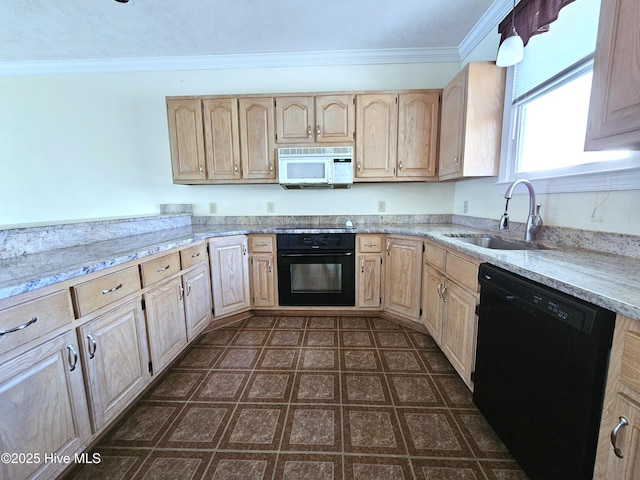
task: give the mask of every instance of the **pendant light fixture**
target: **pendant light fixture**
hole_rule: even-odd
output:
[[[515,26],[515,12],[516,0],[514,2],[512,13],[512,29],[511,31],[502,43],[499,48],[496,61],[496,65],[500,67],[506,67],[514,65],[522,61],[524,54],[524,46],[523,41],[516,31]]]

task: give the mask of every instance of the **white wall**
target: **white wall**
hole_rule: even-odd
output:
[[[336,67],[239,69],[207,71],[8,77],[0,78],[0,226],[159,213],[161,203],[193,203],[195,214],[209,214],[208,203],[216,202],[219,215],[265,215],[267,201],[274,201],[276,215],[317,214],[373,214],[378,212],[378,200],[386,200],[386,214],[450,213],[453,207],[454,186],[450,184],[359,184],[346,191],[286,191],[277,185],[189,186],[172,185],[165,101],[166,96],[185,95],[413,89],[418,88],[441,88],[461,67],[457,63]]]

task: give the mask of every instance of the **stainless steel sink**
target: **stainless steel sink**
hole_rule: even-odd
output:
[[[493,236],[469,234],[449,234],[448,237],[454,238],[459,241],[478,246],[483,248],[499,250],[533,250],[540,249],[543,247],[526,242],[520,242],[508,240]]]

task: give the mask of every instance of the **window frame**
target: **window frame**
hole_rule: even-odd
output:
[[[518,179],[525,178],[532,182],[537,193],[566,193],[640,189],[640,152],[632,152],[628,159],[579,165],[551,170],[522,173],[516,173],[518,146],[517,102],[512,101],[514,74],[515,68],[507,67],[499,173],[497,187],[499,193],[503,194],[511,183]],[[544,91],[566,82],[566,78],[573,76],[577,70],[584,70],[590,59],[585,59],[555,77],[556,82],[551,79],[541,87],[542,93],[532,93],[531,98],[544,94]]]

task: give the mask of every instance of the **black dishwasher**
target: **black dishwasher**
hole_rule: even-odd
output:
[[[473,398],[474,402],[531,480],[551,480],[592,479],[607,370],[615,320],[614,313],[491,265],[482,264],[478,273],[481,288]]]

